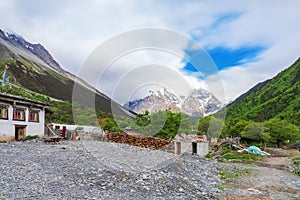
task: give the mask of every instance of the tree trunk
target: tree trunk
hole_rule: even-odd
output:
[[[251,139],[247,139],[247,143],[250,147],[251,146],[253,145],[253,141]]]
[[[211,138],[207,138],[208,142],[208,146],[210,150],[211,148]]]
[[[278,148],[282,148],[283,144],[283,141],[278,139],[277,140],[277,146]]]
[[[265,151],[266,151],[266,143],[267,145],[266,141],[262,141],[262,150]]]

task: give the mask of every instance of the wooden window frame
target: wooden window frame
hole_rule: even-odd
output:
[[[26,108],[20,107],[14,107],[13,112],[13,120],[16,121],[26,121]],[[17,114],[19,115],[15,114],[18,112],[20,113],[23,112],[23,119],[20,119],[21,114]]]
[[[30,109],[29,112],[28,121],[30,122],[34,122],[38,123],[40,120],[39,121],[39,116],[40,110],[32,109]],[[37,115],[36,120],[31,117],[36,114]]]
[[[4,120],[8,120],[8,108],[9,106],[4,104],[0,104],[0,119]],[[2,113],[2,112],[4,108],[5,115],[3,118]]]

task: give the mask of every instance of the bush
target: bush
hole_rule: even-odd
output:
[[[296,165],[300,165],[300,157],[296,158],[291,159],[293,160],[293,164]]]
[[[212,155],[209,153],[205,155],[206,158],[211,159],[212,159]]]
[[[26,135],[26,140],[31,140],[35,139],[39,137],[40,136],[36,135],[31,136],[33,135],[28,135],[27,137]]]
[[[223,155],[233,150],[232,149],[231,147],[222,147],[221,150],[222,153],[220,154]]]

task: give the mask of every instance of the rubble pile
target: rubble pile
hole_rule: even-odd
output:
[[[117,199],[124,199],[129,200],[142,199],[148,200],[199,199],[218,199],[218,196],[225,192],[217,188],[223,183],[218,175],[217,162],[206,159],[195,157],[191,155],[184,155],[180,156],[164,152],[117,143],[113,143],[94,141],[62,141],[60,145],[47,145],[39,141],[27,141],[23,142],[0,143],[0,155],[2,159],[0,166],[2,176],[0,176],[0,199]]]
[[[162,148],[162,147],[171,143],[171,140],[166,140],[158,138],[150,137],[132,136],[133,135],[115,133],[109,132],[110,133],[106,133],[106,138],[111,142],[127,144],[140,147],[153,149],[157,149]]]

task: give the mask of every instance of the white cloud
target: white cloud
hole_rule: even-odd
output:
[[[207,48],[212,48],[218,46],[223,46],[231,48],[238,48],[246,45],[261,45],[269,48],[260,57],[258,61],[242,67],[235,67],[220,72],[225,90],[226,98],[234,98],[244,92],[257,83],[273,76],[288,66],[299,57],[300,31],[298,24],[300,20],[299,8],[300,2],[295,0],[285,1],[268,0],[264,1],[235,1],[231,0],[219,1],[141,1],[137,0],[127,1],[104,1],[88,0],[84,1],[58,0],[46,1],[30,0],[26,1],[8,0],[1,0],[0,5],[0,28],[9,28],[22,35],[31,42],[40,43],[44,45],[65,69],[75,73],[93,51],[99,45],[113,36],[125,31],[129,31],[133,29],[149,27],[158,27],[172,29],[191,36]],[[177,58],[165,56],[151,56],[141,53],[135,63],[157,63],[172,66],[177,70],[180,65]],[[216,27],[212,27],[219,17],[230,13],[240,13],[240,17]],[[112,75],[119,77],[123,72],[130,70],[130,63],[123,59],[124,70],[117,67],[111,71]],[[181,74],[191,85],[201,85],[205,84],[194,77]],[[172,45],[178,42],[171,39],[167,41],[161,41]],[[212,76],[205,82],[210,83],[216,77]],[[222,93],[222,89],[213,88],[218,93]],[[108,75],[106,85],[111,82]]]

